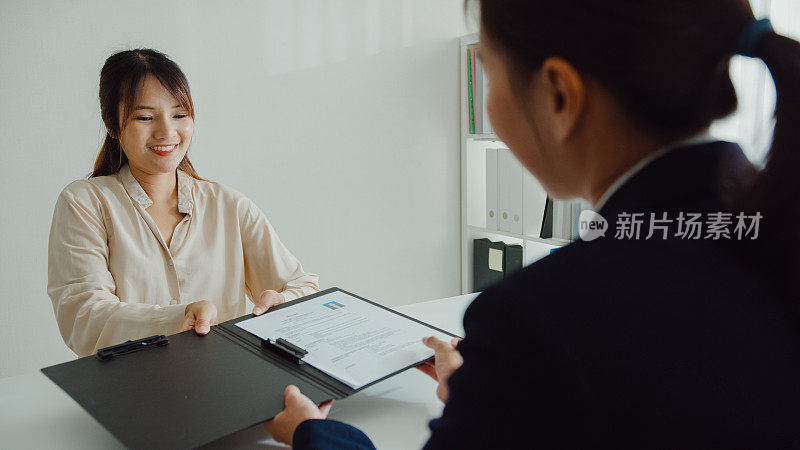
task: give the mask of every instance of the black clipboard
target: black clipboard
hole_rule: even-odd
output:
[[[255,316],[251,314],[213,326],[207,336],[199,336],[192,330],[169,336],[166,344],[158,337],[149,338],[152,343],[133,350],[129,347],[118,348],[117,355],[102,360],[96,355],[41,369],[43,373],[68,394],[113,435],[129,448],[163,449],[195,448],[270,419],[283,410],[283,391],[288,384],[297,385],[304,394],[317,404],[332,399],[342,399],[417,365],[411,365],[357,389],[351,387],[307,364],[301,364],[234,324]],[[331,288],[270,309],[266,314],[333,292],[341,292],[450,336],[455,335],[338,288]]]

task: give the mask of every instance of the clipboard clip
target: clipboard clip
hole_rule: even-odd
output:
[[[302,358],[309,353],[305,350],[282,338],[279,338],[273,341],[269,339],[262,339],[260,344],[264,347],[268,347],[299,364],[303,364]]]
[[[108,361],[114,359],[115,357],[132,353],[152,347],[160,347],[168,344],[168,338],[163,335],[157,335],[133,341],[129,340],[121,344],[99,349],[96,354],[96,359],[103,361]]]

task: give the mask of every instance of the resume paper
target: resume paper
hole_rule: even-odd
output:
[[[435,353],[421,342],[422,337],[433,336],[449,342],[453,337],[343,292],[334,292],[317,297],[237,323],[237,326],[263,339],[275,340],[280,337],[309,352],[302,360],[355,389],[432,357]]]

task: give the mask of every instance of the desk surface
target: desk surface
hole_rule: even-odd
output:
[[[5,448],[110,449],[124,447],[74,401],[41,373],[37,373],[0,379],[0,441]],[[417,370],[410,370],[375,385],[346,399],[335,402],[328,417],[358,426],[370,437],[378,449],[419,449],[429,437],[428,421],[440,415],[443,406],[435,395],[435,382]],[[397,311],[458,335],[463,335],[462,319],[464,311],[476,295],[471,294],[396,307]],[[269,449],[286,447],[273,441],[262,426],[258,425],[223,438],[205,447],[214,449],[243,448]]]

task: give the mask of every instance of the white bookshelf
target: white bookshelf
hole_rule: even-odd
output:
[[[493,241],[502,241],[510,245],[517,244],[523,246],[523,263],[527,265],[547,255],[552,249],[567,245],[569,241],[557,239],[540,239],[538,232],[532,233],[527,225],[534,213],[528,210],[525,196],[526,184],[532,182],[537,183],[533,177],[526,173],[522,189],[523,210],[521,219],[523,223],[523,234],[486,229],[486,148],[508,148],[495,134],[469,134],[469,121],[467,81],[465,70],[467,47],[478,42],[478,33],[460,38],[460,63],[459,68],[461,84],[461,99],[460,103],[461,115],[461,243],[461,290],[464,294],[472,292],[472,279],[473,239],[487,238]],[[538,210],[536,214],[544,213]]]

